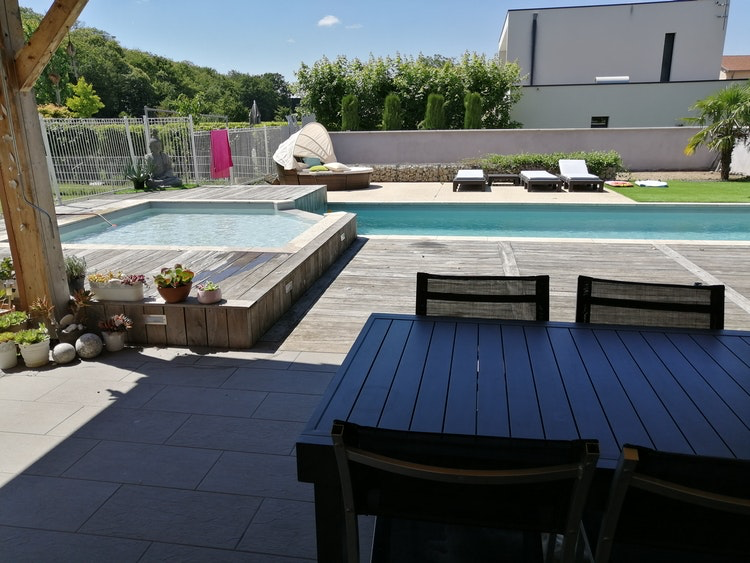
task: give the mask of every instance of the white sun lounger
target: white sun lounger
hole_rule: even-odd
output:
[[[604,183],[602,179],[595,175],[588,172],[587,166],[585,160],[579,159],[559,159],[560,176],[569,192],[574,188],[581,187],[590,188],[594,190],[603,191],[604,187]]]
[[[453,192],[457,191],[460,186],[466,187],[471,186],[484,188],[486,186],[487,180],[483,170],[479,169],[459,169],[453,179]]]
[[[522,170],[519,174],[522,183],[525,189],[532,192],[535,188],[540,187],[551,188],[560,192],[562,184],[561,178],[544,170]]]

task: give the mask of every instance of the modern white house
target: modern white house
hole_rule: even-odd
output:
[[[639,3],[508,10],[499,41],[500,60],[519,63],[522,76],[522,99],[513,108],[512,117],[525,128],[668,127],[681,126],[693,103],[729,84],[727,80],[719,81],[730,0],[670,0]]]

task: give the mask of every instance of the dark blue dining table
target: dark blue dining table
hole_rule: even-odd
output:
[[[750,331],[694,330],[568,323],[447,318],[375,313],[367,321],[297,442],[298,480],[314,483],[318,555],[319,561],[341,561],[344,534],[339,483],[330,434],[334,418],[363,425],[400,430],[543,439],[598,439],[600,447],[598,479],[606,482],[615,466],[623,444],[630,443],[665,451],[750,460]]]

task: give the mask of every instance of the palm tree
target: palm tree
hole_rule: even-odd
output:
[[[687,155],[693,154],[696,148],[702,145],[706,146],[709,150],[718,151],[720,158],[720,171],[722,180],[728,181],[733,149],[738,142],[747,142],[750,137],[750,80],[745,84],[735,84],[708,96],[695,104],[689,109],[699,112],[699,116],[684,118],[686,122],[699,125],[705,128],[692,136],[684,150]]]

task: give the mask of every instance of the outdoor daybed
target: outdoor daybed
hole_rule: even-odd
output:
[[[330,137],[325,127],[319,123],[313,122],[307,124],[279,145],[273,157],[276,164],[280,184],[302,184],[306,185],[319,184],[326,185],[328,190],[345,190],[365,188],[369,186],[373,169],[368,167],[351,167],[337,162]]]

